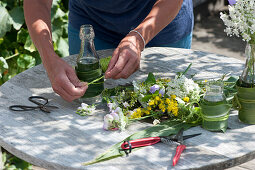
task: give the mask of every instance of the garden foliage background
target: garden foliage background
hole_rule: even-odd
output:
[[[23,0],[1,0],[0,3],[0,86],[7,81],[19,73],[23,71],[41,63],[41,60],[38,52],[33,44],[28,32],[24,17],[23,6]],[[68,39],[67,35],[68,15],[68,0],[53,0],[51,12],[52,33],[52,37],[56,53],[61,57],[68,56]],[[32,169],[32,166],[26,162],[19,159],[8,153],[4,152],[3,155],[4,169],[11,170],[23,170]]]
[[[24,15],[23,10],[23,0],[1,0],[0,3],[0,85],[2,84],[19,73],[25,70],[41,63],[41,60],[38,52],[33,44],[29,35],[27,27],[25,23]],[[68,13],[68,0],[53,0],[51,12],[52,30],[52,37],[54,44],[54,48],[57,53],[60,57],[68,56],[68,40],[67,35]]]

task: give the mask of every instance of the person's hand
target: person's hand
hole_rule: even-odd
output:
[[[88,88],[87,83],[83,82],[80,82],[80,81],[76,75],[74,69],[62,59],[57,56],[53,57],[50,62],[49,60],[46,64],[44,61],[44,66],[48,74],[53,90],[58,94],[65,100],[69,102],[70,102],[83,96],[87,89]]]
[[[131,32],[120,42],[118,46],[113,53],[112,58],[109,64],[108,68],[105,73],[105,78],[119,79],[120,78],[127,78],[133,73],[140,68],[140,62],[141,52],[143,47],[143,43],[141,37],[134,32]]]

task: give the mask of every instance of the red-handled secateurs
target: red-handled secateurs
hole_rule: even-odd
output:
[[[129,154],[133,148],[141,147],[146,146],[152,145],[158,143],[158,142],[162,142],[168,144],[175,144],[179,145],[177,146],[175,155],[173,159],[173,165],[174,167],[177,163],[179,159],[182,152],[186,147],[183,143],[184,140],[200,135],[201,133],[189,135],[183,136],[183,132],[184,130],[182,127],[176,135],[166,136],[152,137],[144,138],[133,140],[123,142],[123,143],[121,146],[122,149],[126,151],[127,150],[129,150]]]

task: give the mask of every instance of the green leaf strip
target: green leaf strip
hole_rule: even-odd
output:
[[[100,66],[101,68],[103,73],[105,73],[105,72],[107,69],[110,61],[112,57],[111,56],[107,56],[109,57],[101,58],[99,64],[100,62]]]
[[[235,108],[239,110],[238,116],[241,121],[245,123],[251,124],[255,124],[255,88],[245,88],[238,86],[237,85],[237,90],[238,90],[233,101],[233,106],[234,104]]]
[[[132,140],[149,137],[163,136],[167,136],[175,134],[177,134],[180,129],[183,128],[186,130],[192,126],[193,125],[185,123],[178,121],[167,121],[157,125],[135,133],[118,143],[114,145],[110,148],[104,153],[100,155],[93,160],[88,162],[83,163],[83,165],[89,165],[104,161],[119,157],[125,155],[125,152],[121,150],[121,144],[125,141]],[[137,150],[138,149],[134,149],[133,151]]]
[[[105,82],[102,82],[96,83],[103,78],[104,78],[104,75],[88,83],[88,85],[95,84],[101,84]]]
[[[228,118],[228,114],[232,106],[233,105],[227,104],[219,104],[214,106],[210,106],[203,103],[201,103],[202,114],[202,118],[207,121],[222,121],[227,119]]]
[[[229,112],[232,106],[231,104],[218,104],[213,106],[205,104],[203,102],[199,105],[201,105],[202,113],[202,120],[203,118],[202,126],[203,128],[208,130],[211,131],[221,131],[226,132],[228,125]]]
[[[186,68],[184,72],[183,72],[178,76],[180,77],[186,74],[192,65],[192,64],[191,62],[187,68]]]

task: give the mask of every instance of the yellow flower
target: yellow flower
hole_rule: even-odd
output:
[[[185,102],[189,102],[189,97],[184,97],[183,100]]]
[[[135,110],[131,116],[131,119],[141,118],[143,114],[141,108],[138,108],[136,111]]]
[[[147,109],[149,111],[152,109],[150,108],[152,107],[148,106]]]
[[[167,108],[167,112],[170,113],[172,110],[172,106],[170,104]]]
[[[168,104],[170,104],[170,99],[168,98],[166,98],[165,102]]]
[[[155,100],[150,100],[148,104],[151,106],[155,104],[154,101]]]
[[[170,82],[172,80],[169,78],[162,78],[162,81],[165,82]]]
[[[155,99],[156,101],[160,101],[160,97],[158,96],[156,96]]]
[[[209,80],[204,80],[205,83],[209,82],[207,81]]]
[[[146,110],[144,113],[147,115],[151,114],[150,113],[150,111]]]
[[[161,109],[165,107],[165,105],[161,103],[157,106],[159,106],[159,109]]]
[[[162,100],[164,99],[160,100],[160,103],[164,104],[164,100]]]
[[[166,110],[164,106],[162,109],[161,107],[161,111],[164,112],[166,112],[164,111]]]
[[[175,116],[179,115],[178,114],[178,108],[173,110],[172,111],[172,112],[174,115]]]
[[[135,111],[139,114],[143,113],[141,112],[141,108],[139,108]]]
[[[176,100],[173,104],[174,107],[178,107],[178,104]]]
[[[138,115],[136,111],[132,113],[131,118],[132,119],[138,118],[137,117]]]
[[[176,98],[176,95],[171,95],[171,98],[174,99]]]
[[[157,105],[158,105],[158,102],[155,98],[154,100],[154,104]]]

